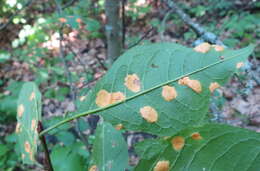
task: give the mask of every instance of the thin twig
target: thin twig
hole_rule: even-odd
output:
[[[210,42],[208,43],[216,44],[220,45],[225,46],[224,44],[214,33],[206,31],[201,25],[195,22],[180,8],[179,7],[176,3],[171,0],[164,0],[166,4],[169,8],[174,10],[174,11],[184,22],[185,23],[200,37],[205,41]]]
[[[46,141],[45,136],[39,136],[39,138],[43,147],[45,155],[45,157],[44,164],[46,168],[48,171],[52,171],[54,170],[51,162],[50,155]],[[38,123],[38,127],[37,129],[39,130],[37,130],[39,134],[43,131],[43,127],[41,121],[39,121]]]
[[[128,47],[128,49],[130,49],[135,46],[137,45],[148,36],[148,34],[154,30],[156,28],[153,27],[151,28],[147,31],[145,33],[140,39],[133,44]]]

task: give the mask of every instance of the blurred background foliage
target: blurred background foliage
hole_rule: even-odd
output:
[[[1,0],[0,5],[0,125],[0,170],[41,170],[41,166],[22,166],[14,132],[16,120],[16,102],[19,92],[24,81],[34,80],[38,85],[44,97],[43,116],[47,119],[44,123],[45,128],[62,119],[67,113],[72,112],[76,109],[77,100],[82,98],[80,90],[86,91],[107,71],[105,48],[105,27],[104,0],[58,0],[54,1],[46,0]],[[205,29],[218,35],[225,45],[233,48],[246,46],[251,43],[259,44],[260,30],[260,2],[253,0],[176,0],[182,9],[197,22],[201,24]],[[164,41],[176,42],[190,46],[197,38],[196,34],[174,13],[168,13],[168,10],[160,0],[125,0],[125,25],[126,33],[125,50],[146,35],[140,44]],[[50,134],[47,139],[52,149],[51,156],[54,165],[62,165],[73,170],[86,170],[91,149],[94,138],[93,131],[95,127],[95,118],[84,118],[74,123],[66,124]],[[239,80],[241,84],[247,84],[241,94],[258,86],[256,83],[248,84],[251,80],[239,74],[235,80]],[[259,75],[259,69],[255,65],[259,64],[260,50],[259,45],[255,50],[253,62],[247,64],[256,67],[253,74]],[[219,110],[228,99],[218,93],[212,100]],[[40,153],[37,157],[39,164],[43,162],[43,157]],[[243,121],[249,122],[248,118],[241,117]],[[70,124],[76,124],[75,128]]]

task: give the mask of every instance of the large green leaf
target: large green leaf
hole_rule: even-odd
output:
[[[113,126],[109,123],[104,122],[97,127],[93,148],[92,159],[90,170],[94,170],[96,169],[99,171],[121,171],[125,170],[128,166],[128,156],[127,145],[122,135],[119,131],[112,127]]]
[[[260,167],[260,134],[255,132],[226,125],[216,124],[208,124],[201,127],[193,127],[182,131],[173,136],[163,140],[146,140],[137,145],[136,149],[141,159],[135,169],[137,171],[211,171],[227,171],[231,170],[240,171],[257,171]],[[179,147],[177,151],[172,147]],[[179,141],[183,138],[184,141]],[[159,170],[163,168],[166,170]]]
[[[24,163],[29,164],[33,164],[35,160],[34,156],[37,151],[38,133],[37,129],[38,123],[41,119],[41,94],[38,89],[36,85],[32,82],[28,82],[23,85],[23,86],[19,95],[19,97],[17,103],[18,104],[17,111],[17,121],[16,132],[18,137],[18,141],[20,146],[21,156]]]
[[[232,50],[226,49],[220,52],[221,48],[216,50],[212,45],[210,50],[204,53],[195,51],[194,49],[184,47],[180,45],[171,43],[160,43],[149,45],[139,46],[131,49],[119,58],[108,72],[96,85],[82,102],[79,108],[80,112],[84,112],[94,110],[98,108],[103,107],[99,113],[107,121],[114,125],[121,124],[127,129],[147,132],[159,135],[170,135],[188,126],[200,124],[208,112],[209,100],[211,93],[209,89],[210,85],[216,86],[217,84],[223,85],[236,70],[236,66],[240,66],[246,59],[253,50],[253,45],[239,50]],[[184,77],[190,77],[186,81],[182,81],[183,84],[189,82],[189,86],[179,84],[178,81]],[[162,95],[162,90],[169,90],[164,93],[168,100],[167,102]],[[175,95],[173,91],[177,91],[177,96],[174,100]],[[198,85],[198,84],[200,84],[201,92]],[[113,101],[115,104],[110,105]]]

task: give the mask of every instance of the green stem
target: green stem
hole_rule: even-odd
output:
[[[229,57],[214,63],[201,68],[189,73],[185,74],[174,79],[163,83],[151,88],[144,91],[136,94],[124,100],[117,103],[112,104],[105,107],[99,108],[85,112],[80,113],[73,116],[69,118],[65,119],[50,127],[42,131],[39,135],[39,136],[43,136],[46,133],[64,124],[80,117],[86,116],[92,114],[108,109],[123,103],[135,98],[139,96],[147,93],[163,86],[179,80],[180,79],[186,76],[188,76],[196,73],[211,67],[229,60],[237,56],[238,55],[234,55],[234,56]],[[243,52],[246,53],[247,53],[247,51]],[[242,55],[241,53],[240,55]]]

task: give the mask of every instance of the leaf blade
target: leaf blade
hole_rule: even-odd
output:
[[[23,86],[19,95],[19,97],[17,102],[18,106],[17,111],[17,122],[16,131],[21,152],[23,162],[27,164],[32,164],[35,162],[34,155],[35,155],[37,151],[38,135],[37,126],[38,128],[38,123],[41,119],[41,94],[34,82],[28,82],[23,85]]]
[[[189,125],[195,125],[202,122],[208,110],[210,92],[209,87],[211,83],[215,83],[222,85],[227,81],[230,76],[236,69],[237,62],[244,62],[253,49],[253,45],[237,51],[227,50],[219,52],[212,49],[207,53],[198,53],[191,49],[175,44],[167,44],[157,44],[137,47],[124,54],[113,66],[109,72],[97,84],[88,94],[87,98],[83,101],[80,107],[81,114],[100,112],[104,119],[114,125],[119,124],[123,124],[126,129],[143,131],[159,135],[169,135]],[[158,115],[158,122],[152,123],[146,122],[140,113],[141,108],[146,106],[153,107]],[[161,96],[161,87],[166,86],[172,86],[176,89],[178,96],[170,103],[166,103]],[[111,105],[108,100],[101,103],[97,103],[98,97],[100,91],[106,92],[106,99],[111,98],[116,93],[122,93],[120,99]],[[196,92],[193,86],[184,86],[177,83],[182,77],[188,77],[192,83],[199,82],[201,85],[202,92]],[[141,86],[139,91],[138,87],[130,89],[132,85],[126,85],[127,76],[135,77],[138,76]],[[100,109],[98,104],[103,104]],[[223,55],[226,59],[221,59]]]

